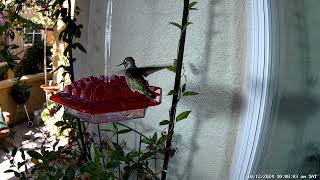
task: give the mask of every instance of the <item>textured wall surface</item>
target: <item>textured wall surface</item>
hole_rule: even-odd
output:
[[[221,180],[228,179],[238,129],[239,115],[241,108],[241,90],[243,82],[244,66],[244,57],[246,33],[244,15],[246,5],[245,0],[200,0],[198,6],[199,11],[192,11],[189,18],[194,24],[189,26],[185,47],[184,66],[187,77],[187,89],[198,91],[200,95],[183,99],[178,106],[178,113],[185,110],[193,110],[188,119],[176,125],[175,144],[178,148],[178,152],[171,162],[169,172],[169,179],[206,180]],[[128,56],[134,57],[138,66],[170,64],[176,56],[179,33],[177,28],[169,25],[169,21],[181,21],[183,1],[155,0],[123,0],[114,1],[112,27],[111,62],[113,72],[117,72],[122,69],[114,67]],[[147,109],[146,118],[125,122],[150,134],[154,129],[162,130],[158,125],[161,120],[168,119],[168,112],[171,102],[171,97],[163,95],[163,103],[159,106]],[[104,59],[91,58],[89,62],[82,62],[87,59],[85,55],[78,54],[79,59],[76,65],[76,73],[79,78],[89,74],[103,74],[106,68],[102,68],[105,64]],[[174,74],[165,70],[148,76],[150,84],[162,87],[165,95],[173,88]],[[90,3],[86,0],[80,0],[79,4],[84,13],[80,16],[80,20],[83,24],[88,25],[88,7]],[[87,45],[86,29],[84,29],[83,45]],[[103,33],[96,31],[96,38],[103,39]],[[132,144],[136,143],[133,137]],[[90,63],[90,71],[87,63]],[[94,57],[104,57],[97,55]]]

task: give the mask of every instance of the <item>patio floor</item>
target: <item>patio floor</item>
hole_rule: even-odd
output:
[[[25,149],[33,149],[37,147],[40,147],[43,141],[44,137],[46,137],[50,142],[51,140],[50,144],[53,144],[55,141],[55,136],[50,136],[49,134],[52,129],[50,126],[46,125],[39,125],[41,126],[36,125],[31,128],[27,127],[27,123],[22,123],[17,125],[16,124],[15,130],[16,132],[14,138],[9,137],[2,139],[7,142],[15,144],[17,146],[21,147]],[[4,173],[4,171],[9,169],[10,165],[9,158],[2,150],[0,153],[0,174],[1,180],[10,179],[18,179],[16,178],[15,178],[13,173]],[[20,151],[18,151],[15,157],[16,162],[21,162],[22,160]],[[59,142],[58,146],[61,146],[67,144],[67,139],[64,139]],[[12,146],[8,145],[6,146],[10,151],[12,150]],[[26,154],[26,158],[28,158],[27,152]]]

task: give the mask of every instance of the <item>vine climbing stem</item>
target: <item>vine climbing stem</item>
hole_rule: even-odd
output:
[[[174,93],[173,96],[172,100],[172,104],[169,112],[170,122],[168,130],[168,137],[169,137],[166,141],[165,151],[165,155],[163,164],[163,168],[161,178],[161,180],[165,180],[167,175],[169,161],[171,156],[172,140],[174,132],[174,126],[176,114],[176,110],[179,99],[179,93]],[[174,92],[180,92],[181,76],[183,64],[183,59],[185,43],[186,35],[186,28],[181,28],[181,33],[179,42],[178,53],[176,69],[174,87]],[[182,21],[182,27],[186,27],[184,26],[187,25],[188,21],[189,9],[189,0],[184,0],[183,14]]]
[[[71,82],[74,82],[74,73],[73,62],[73,58],[72,49],[70,49],[69,54],[69,62],[70,74],[70,78]],[[66,1],[68,2],[68,15],[70,18],[74,18],[72,16],[71,0]],[[68,44],[71,45],[72,45],[72,40],[73,40],[71,35],[69,35],[69,39],[68,42],[69,40]]]
[[[76,118],[76,120],[78,128],[80,139],[82,147],[82,154],[84,158],[87,158],[87,150],[85,144],[84,136],[82,128],[81,121],[79,118]],[[75,79],[74,76],[74,69],[73,62],[74,64],[73,53],[72,49],[71,47],[68,54],[69,62],[69,70],[71,83],[73,83]],[[68,15],[71,19],[72,21],[74,17],[72,17],[72,7],[71,0],[67,0],[68,6]],[[72,45],[73,43],[73,37],[70,33],[68,36],[69,36],[67,41],[68,45]]]

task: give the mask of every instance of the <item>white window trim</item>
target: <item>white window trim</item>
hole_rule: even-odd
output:
[[[26,32],[26,28],[24,28],[24,30],[25,34],[30,35],[32,35],[32,42],[30,43],[25,43],[25,39],[23,39],[23,45],[26,46],[32,46],[34,45],[35,35],[39,35],[40,33],[41,37],[41,40],[45,39],[44,38],[44,30],[40,30],[40,32],[35,32],[35,30],[34,28],[32,32]]]
[[[247,83],[245,90],[245,109],[242,113],[239,128],[238,137],[233,160],[230,179],[233,180],[245,180],[249,179],[249,175],[256,175],[265,147],[271,119],[271,113],[274,101],[275,101],[275,94],[277,86],[278,39],[277,37],[278,26],[278,10],[276,4],[276,0],[249,0],[248,26],[249,28],[248,35],[250,38],[247,48],[250,57],[247,66],[248,71],[250,71],[247,76]]]

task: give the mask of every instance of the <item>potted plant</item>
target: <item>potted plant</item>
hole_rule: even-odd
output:
[[[13,86],[10,92],[10,94],[14,101],[18,104],[25,104],[28,100],[30,97],[31,91],[31,87],[33,86],[27,85],[27,84],[23,82],[18,79],[18,80]]]
[[[0,69],[0,81],[3,80],[7,79],[8,77],[7,73],[9,69],[8,65],[3,65],[5,66],[1,66]]]
[[[21,61],[21,62],[16,65],[18,66],[15,66],[14,70],[16,77],[20,77],[24,75],[36,74],[42,72],[43,72],[43,59],[44,55],[43,51],[44,47],[39,43],[35,43],[35,44],[27,49],[26,50],[24,56]],[[50,51],[50,47],[48,47],[48,51]],[[52,54],[48,54],[49,57]]]

